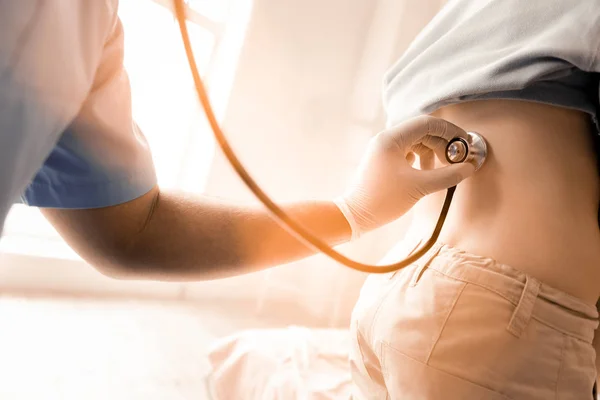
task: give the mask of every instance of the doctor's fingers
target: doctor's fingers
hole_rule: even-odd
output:
[[[422,142],[416,146],[422,146],[427,149],[431,150],[442,164],[447,165],[448,163],[446,156],[446,151],[449,141],[445,139],[439,137],[431,136],[424,137]]]
[[[420,169],[424,170],[429,169],[433,169],[435,165],[435,154],[433,150],[423,144],[418,144],[411,147],[411,151],[409,154],[413,155],[412,162],[408,161],[414,168],[414,155],[418,156]]]
[[[461,137],[466,139],[468,137],[466,131],[451,123],[445,120],[430,116],[424,115],[406,121],[382,132],[384,138],[393,142],[402,150],[406,152],[414,145],[424,141],[429,142],[434,138],[440,138],[448,141],[456,137]]]
[[[411,152],[419,156],[421,160],[421,169],[430,169],[434,167],[436,157],[442,165],[447,165],[449,164],[446,157],[446,151],[449,141],[435,136],[426,136],[421,143],[411,146]]]

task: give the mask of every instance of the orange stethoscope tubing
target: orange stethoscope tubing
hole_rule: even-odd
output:
[[[199,100],[208,120],[216,141],[227,159],[239,177],[264,206],[269,210],[275,220],[287,231],[308,246],[327,255],[334,260],[345,266],[358,271],[369,273],[387,273],[399,270],[410,265],[424,255],[434,245],[438,238],[446,218],[456,187],[456,185],[448,189],[440,216],[431,237],[423,246],[405,259],[396,263],[381,266],[366,264],[352,260],[336,251],[287,215],[277,204],[270,199],[249,174],[245,169],[233,151],[217,121],[199,72],[192,48],[186,24],[186,12],[184,0],[173,0],[176,18],[178,22],[188,61]]]

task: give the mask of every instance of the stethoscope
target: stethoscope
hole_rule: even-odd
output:
[[[430,250],[436,242],[443,226],[457,186],[450,187],[447,191],[441,212],[432,235],[426,243],[403,260],[392,264],[380,266],[365,264],[350,259],[336,251],[308,231],[301,225],[292,219],[265,194],[244,168],[227,141],[217,121],[203,83],[200,77],[187,30],[184,0],[173,0],[176,15],[189,64],[198,96],[214,135],[216,141],[227,159],[239,177],[264,206],[269,210],[277,222],[291,234],[307,245],[325,254],[341,264],[358,271],[369,273],[387,273],[399,270],[412,264]],[[456,163],[469,162],[475,165],[477,171],[483,164],[487,155],[487,145],[482,136],[473,132],[468,132],[466,139],[458,137],[450,140],[446,148],[446,158],[449,163]]]

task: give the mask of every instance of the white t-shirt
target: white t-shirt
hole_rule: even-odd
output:
[[[28,204],[44,207],[73,208],[89,208],[109,206],[135,199],[148,191],[157,183],[151,155],[146,140],[132,119],[130,87],[123,65],[123,31],[117,15],[117,0],[0,0],[0,230],[9,207],[19,199]]]
[[[470,100],[496,98],[529,100],[582,110],[596,117],[598,112],[600,57],[600,0],[450,0],[416,38],[406,52],[388,72],[384,80],[384,100],[390,126],[417,115],[432,112],[445,105]]]

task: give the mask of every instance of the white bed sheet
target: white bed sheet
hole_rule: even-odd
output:
[[[208,384],[214,400],[291,400],[295,399],[308,400],[317,400],[350,399],[351,381],[348,359],[349,339],[349,330],[327,329],[311,329],[293,326],[285,329],[253,330],[243,331],[218,341],[212,348],[209,354],[212,371],[208,379]]]

